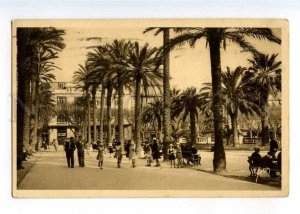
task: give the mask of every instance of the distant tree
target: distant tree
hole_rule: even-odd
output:
[[[189,115],[189,117],[191,134],[191,142],[193,145],[196,144],[197,136],[196,124],[197,122],[199,111],[202,105],[202,101],[199,92],[198,94],[196,88],[191,87],[182,92],[179,97],[172,102],[172,108],[174,112],[175,115],[180,115],[178,114],[183,113],[183,120],[185,121]]]
[[[277,61],[278,54],[267,55],[259,53],[255,53],[257,54],[253,54],[253,58],[248,60],[250,62],[250,66],[249,70],[252,71],[253,77],[253,85],[256,87],[259,98],[259,104],[262,110],[261,116],[262,130],[262,145],[265,145],[269,143],[269,137],[268,114],[268,108],[269,104],[268,101],[271,96],[276,96],[279,91],[281,91],[281,61]]]

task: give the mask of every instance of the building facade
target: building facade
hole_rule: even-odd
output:
[[[80,89],[77,89],[73,83],[67,82],[54,82],[51,86],[51,90],[53,94],[53,97],[56,103],[57,108],[61,105],[67,104],[72,105],[76,99],[82,97],[83,93]],[[52,143],[53,139],[57,139],[59,142],[68,137],[74,137],[75,133],[75,129],[74,125],[70,124],[65,118],[58,114],[54,117],[53,117],[48,125],[48,133],[44,133],[42,136]],[[100,121],[99,117],[100,105],[100,100],[101,90],[99,89],[96,94],[96,121],[97,137],[100,129]],[[130,111],[134,106],[134,99],[131,98],[134,96],[127,91],[125,91],[124,98],[124,110]],[[125,118],[124,121],[124,139],[132,139],[132,123]],[[115,138],[117,134],[116,130],[117,128],[114,115],[112,115],[112,128],[111,126],[113,137],[111,138]],[[117,96],[113,96],[112,101],[112,110],[117,109]],[[90,119],[91,123],[91,129],[93,131],[92,109],[91,111]],[[107,128],[109,127],[104,127],[104,139],[107,135]],[[105,98],[105,110],[106,108],[106,96]],[[90,134],[93,138],[93,133]]]

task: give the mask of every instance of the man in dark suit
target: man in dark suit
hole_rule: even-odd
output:
[[[84,167],[85,166],[84,159],[85,152],[84,147],[84,140],[82,139],[82,135],[79,135],[78,139],[76,143],[77,151],[78,155],[78,159],[79,165],[80,167]]]
[[[64,146],[64,149],[66,153],[67,162],[68,166],[68,168],[74,168],[74,152],[76,148],[75,142],[73,137],[70,138],[72,139],[68,139],[67,137],[66,142]]]

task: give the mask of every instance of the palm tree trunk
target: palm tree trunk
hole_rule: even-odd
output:
[[[159,136],[159,140],[161,143],[163,139],[162,126],[163,125],[161,119],[158,119],[157,123],[158,121],[158,128]]]
[[[96,118],[96,107],[97,109],[96,104],[96,90],[94,90],[92,94],[93,108],[93,141],[96,142],[97,138],[97,131],[96,127],[97,129]]]
[[[123,131],[124,125],[124,118],[123,101],[124,93],[122,84],[119,84],[118,93],[118,120],[119,140],[121,144],[121,148],[125,149],[124,148],[124,129]]]
[[[237,121],[237,115],[233,114],[231,116],[230,114],[232,127],[233,139],[233,147],[237,147],[238,145],[238,136]]]
[[[36,79],[35,90],[35,111],[34,120],[35,122],[33,128],[33,140],[32,138],[33,145],[30,147],[35,148],[36,151],[38,151],[37,145],[38,145],[39,138],[38,137],[38,133],[39,117],[39,107],[40,103],[39,96],[39,79]]]
[[[36,92],[36,77],[32,76],[30,83],[31,83],[30,86],[31,87],[30,92],[31,102],[31,106],[30,127],[30,131],[29,144],[32,150],[34,149],[34,145],[36,140],[36,136],[34,130],[34,129],[36,122],[35,118],[36,112],[36,97],[37,99]]]
[[[164,158],[168,159],[168,151],[169,145],[172,141],[171,136],[171,121],[170,108],[171,104],[170,91],[170,52],[169,48],[165,48],[163,50],[163,103],[164,107],[163,116],[163,135],[164,133],[163,141],[164,149],[163,147]],[[169,28],[165,28],[164,30],[163,37],[163,42],[164,48],[169,42],[170,35],[169,31]]]
[[[211,70],[212,83],[213,101],[212,108],[214,120],[214,128],[215,140],[214,155],[213,164],[215,173],[221,173],[226,170],[226,160],[224,147],[223,142],[222,125],[223,115],[222,108],[221,93],[220,95],[221,89],[221,64],[220,49],[221,39],[218,33],[218,28],[208,28],[208,41],[210,50]]]
[[[265,114],[265,110],[262,116],[261,116],[262,132],[262,146],[264,146],[268,144],[269,142],[269,131],[268,120],[268,116],[266,112]]]
[[[85,109],[83,109],[83,122],[82,131],[82,135],[84,139],[87,139],[86,132],[87,134],[87,124],[86,126],[87,121],[87,117],[86,114],[87,116]]]
[[[29,139],[30,125],[30,80],[28,76],[29,75],[21,75],[21,72],[18,68],[18,79],[17,100],[17,167],[18,169],[22,167],[22,163],[24,158],[23,153],[23,149],[30,151]]]
[[[190,112],[190,120],[191,136],[191,141],[192,145],[195,145],[196,143],[197,138],[196,123],[196,117],[194,113],[192,112]]]
[[[103,129],[104,125],[103,127],[104,123],[103,125],[104,121],[104,109],[105,93],[105,89],[102,84],[101,90],[101,94],[100,109],[100,119],[99,117],[100,124],[100,128],[99,133],[100,143],[103,143]]]
[[[113,90],[112,85],[109,84],[107,90],[107,144],[108,146],[111,142],[112,143],[111,126],[111,102],[112,94]]]
[[[91,127],[90,112],[90,96],[88,92],[87,97],[87,116],[88,132],[87,143],[90,143],[91,141]]]
[[[137,147],[137,150],[138,152],[140,156],[142,152],[141,143],[141,93],[141,80],[138,76],[136,79],[135,94],[135,126],[134,139],[136,143]]]

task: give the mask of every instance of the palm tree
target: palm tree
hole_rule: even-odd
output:
[[[156,28],[150,27],[145,30],[144,33],[155,30],[154,35],[156,36],[162,32],[163,34],[163,102],[164,106],[163,117],[163,134],[164,138],[163,141],[166,148],[168,148],[168,146],[172,140],[171,132],[172,128],[171,121],[171,108],[170,110],[171,105],[170,84],[170,50],[167,45],[169,43],[170,37],[170,28]]]
[[[194,47],[197,41],[202,39],[206,39],[206,44],[208,44],[210,53],[211,71],[212,82],[213,102],[212,110],[214,118],[215,146],[213,164],[215,173],[220,173],[226,170],[226,160],[223,142],[222,125],[222,117],[223,119],[221,91],[222,86],[221,75],[221,45],[225,50],[227,42],[231,42],[236,44],[244,50],[255,53],[258,51],[245,38],[252,38],[262,40],[266,40],[280,44],[281,40],[274,35],[270,29],[266,28],[178,28],[174,30],[180,34],[168,42],[167,46],[171,49],[177,46],[187,43]]]
[[[241,113],[247,116],[252,116],[255,114],[260,114],[260,107],[257,103],[257,98],[255,93],[255,89],[249,82],[249,77],[244,73],[248,70],[242,67],[238,67],[232,71],[227,67],[227,71],[222,73],[222,97],[225,108],[227,112],[230,117],[233,137],[233,145],[234,147],[238,145],[238,133],[237,124],[239,113]]]
[[[131,80],[129,76],[128,63],[127,63],[131,46],[131,43],[124,40],[114,40],[112,44],[107,44],[106,47],[107,50],[106,53],[108,55],[111,64],[109,72],[109,77],[114,85],[118,98],[118,128],[119,140],[123,148],[124,140],[124,129],[123,131],[124,123],[124,111],[123,107],[124,91],[125,86],[128,88]]]
[[[18,135],[17,140],[17,166],[21,167],[23,156],[22,158],[23,148],[28,151],[32,150],[31,149],[29,143],[30,121],[30,107],[31,101],[30,84],[30,80],[33,80],[32,76],[37,70],[37,68],[32,66],[37,64],[35,62],[36,51],[36,47],[41,46],[50,53],[54,53],[58,51],[61,51],[64,47],[62,35],[64,35],[64,31],[53,28],[17,28],[17,47],[18,51],[17,56],[17,66],[18,90],[17,95],[18,99],[17,106]]]
[[[110,58],[106,55],[107,51],[108,51],[106,47],[101,45],[94,48],[93,52],[89,52],[87,61],[91,70],[91,74],[90,75],[95,79],[99,86],[101,85],[101,94],[99,119],[100,123],[99,138],[101,144],[103,142],[104,130],[104,109],[105,95],[106,89],[109,89],[107,94],[107,119],[108,123],[109,123],[107,127],[111,127],[110,123],[111,111],[111,103],[112,89],[111,85],[112,85],[110,78],[111,73],[109,72],[111,69],[111,64]],[[111,141],[111,135],[110,128],[108,128],[109,131],[108,136],[110,136],[107,142],[108,145]]]
[[[80,89],[84,92],[83,96],[85,97],[87,109],[85,119],[83,133],[84,139],[87,139],[88,144],[89,143],[91,139],[91,133],[90,114],[90,91],[92,84],[90,84],[94,81],[90,79],[90,72],[91,72],[86,62],[85,66],[79,64],[79,69],[75,71],[73,77],[73,82],[78,85],[76,85],[76,89]],[[87,136],[85,135],[86,131],[85,127],[86,125],[86,121],[87,123],[88,129]]]
[[[197,137],[196,122],[198,118],[198,112],[201,108],[202,104],[202,100],[200,95],[194,87],[191,87],[182,92],[178,98],[174,100],[172,104],[172,108],[174,112],[175,115],[179,115],[183,112],[183,119],[185,122],[188,116],[189,116],[191,135],[191,142],[193,146],[194,144],[195,146]]]
[[[157,127],[157,129],[159,133],[159,139],[161,142],[162,138],[162,117],[164,109],[163,107],[163,103],[161,99],[155,98],[152,102],[148,103],[143,112],[141,118],[141,122],[146,125],[149,124],[153,126],[153,127]]]
[[[155,94],[157,89],[160,90],[161,82],[162,75],[160,71],[161,57],[157,53],[157,48],[150,48],[148,43],[141,47],[138,42],[135,42],[132,49],[130,49],[129,54],[128,66],[131,73],[127,76],[135,81],[135,124],[134,139],[136,143],[138,151],[141,152],[141,108],[142,104],[141,101],[141,97],[142,91],[146,99],[150,95],[149,93],[151,89],[153,91],[151,95],[152,97],[154,92]]]
[[[258,89],[259,101],[262,111],[261,117],[262,129],[262,145],[269,144],[269,137],[268,116],[267,110],[268,106],[268,100],[270,95],[276,96],[276,95],[281,89],[281,67],[280,69],[281,61],[276,60],[278,54],[272,54],[271,56],[259,53],[253,54],[253,59],[248,60],[251,65],[249,70],[253,72],[253,82],[257,89]]]

